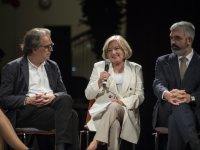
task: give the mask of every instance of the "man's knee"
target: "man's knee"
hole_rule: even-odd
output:
[[[73,117],[78,119],[78,114],[73,108],[72,110],[72,115]]]
[[[73,100],[70,95],[61,95],[63,96],[58,96],[56,99],[56,100],[60,105],[64,106],[69,105],[67,106],[72,106],[73,104]]]
[[[72,117],[71,115],[72,119],[71,117],[73,124],[74,125],[72,126],[77,127],[78,130],[79,123],[79,119],[78,115],[76,111],[72,109]]]

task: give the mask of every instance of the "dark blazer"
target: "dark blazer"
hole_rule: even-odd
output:
[[[15,126],[16,120],[16,110],[21,108],[24,107],[24,102],[26,95],[28,91],[29,79],[29,73],[28,62],[27,57],[21,57],[17,59],[10,62],[3,67],[1,75],[0,99],[0,106],[7,110],[7,114],[6,114],[14,126]],[[53,91],[55,95],[60,96],[64,95],[68,95],[62,80],[59,68],[56,62],[55,62],[51,60],[47,60],[45,64],[45,67],[49,81],[50,86]]]
[[[185,91],[193,96],[195,96],[196,100],[194,105],[196,110],[199,112],[200,110],[199,105],[200,107],[200,57],[194,50],[194,54],[188,67],[183,80],[182,83],[180,77],[178,60],[177,56],[173,53],[159,57],[156,62],[155,73],[155,79],[153,83],[153,86],[154,92],[158,99],[156,104],[154,108],[153,117],[153,127],[158,126],[166,126],[167,128],[168,122],[168,117],[170,113],[171,109],[171,105],[167,102],[163,100],[162,99],[162,94],[165,90],[169,90],[169,91],[176,88],[179,89],[184,89]],[[196,118],[200,118],[200,113],[198,113]]]

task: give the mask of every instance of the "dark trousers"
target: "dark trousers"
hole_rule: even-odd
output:
[[[198,132],[197,127],[199,127],[199,121],[200,108],[197,106],[193,104],[181,104],[178,106],[174,106],[167,102],[163,101],[158,104],[158,113],[157,122],[156,126],[159,126],[168,127],[168,138],[165,139],[169,142],[167,142],[167,149],[170,150],[200,150],[200,144],[198,136]]]
[[[75,111],[73,109],[72,111],[72,106],[73,102],[70,96],[57,96],[53,102],[47,106],[41,107],[37,107],[30,105],[28,105],[23,108],[18,110],[17,113],[17,127],[32,127],[44,130],[49,130],[56,129],[55,142],[55,144],[63,143],[68,145],[73,150],[77,150],[79,146],[78,141],[78,117]]]

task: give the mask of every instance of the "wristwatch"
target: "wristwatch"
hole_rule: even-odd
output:
[[[194,102],[195,101],[195,97],[193,96],[191,96],[191,102]]]

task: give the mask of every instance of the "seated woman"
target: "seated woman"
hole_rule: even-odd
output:
[[[18,137],[15,132],[10,122],[7,117],[6,117],[2,111],[1,109],[0,111],[0,150],[3,150],[4,144],[4,139],[9,145],[9,146],[16,150],[28,150],[28,147],[23,144]]]
[[[87,124],[89,129],[96,131],[96,133],[93,140],[88,147],[87,150],[96,150],[99,143],[106,143],[108,147],[108,150],[119,150],[120,146],[120,138],[129,142],[136,144],[138,140],[140,132],[139,107],[144,100],[144,94],[142,69],[141,65],[127,60],[132,54],[132,50],[126,40],[122,36],[118,35],[114,35],[107,39],[104,45],[103,50],[102,56],[105,61],[101,61],[94,64],[94,67],[91,75],[90,80],[85,91],[86,96],[88,100],[95,99],[95,101],[93,105],[89,111],[91,116],[91,120]]]

